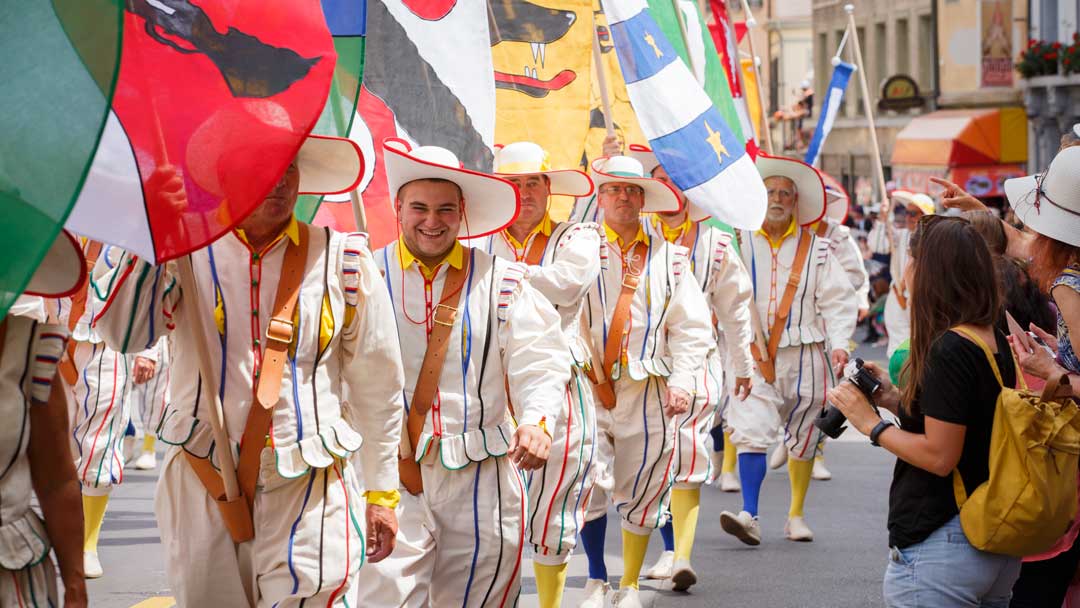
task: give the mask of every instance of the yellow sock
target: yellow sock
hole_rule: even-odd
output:
[[[624,570],[620,583],[620,588],[638,588],[638,581],[648,545],[650,535],[641,535],[622,529],[622,547]]]
[[[109,497],[108,495],[94,496],[83,495],[82,498],[84,514],[84,551],[97,552],[98,541]]]
[[[155,436],[148,433],[144,435],[143,445],[142,448],[143,452],[153,452],[155,444]]]
[[[670,507],[672,515],[673,532],[675,544],[674,560],[689,560],[691,555],[696,532],[699,511],[700,497],[700,487],[691,489],[673,489]]]
[[[540,608],[560,608],[566,579],[568,564],[552,565],[545,565],[534,561],[533,563]]]
[[[803,516],[804,512],[804,505],[810,483],[813,464],[813,460],[801,461],[790,458],[788,460],[788,466],[791,490],[791,505],[789,511],[789,517],[799,516]]]
[[[737,462],[737,452],[729,433],[723,433],[724,447],[724,453],[721,471],[723,473],[731,473],[735,471]]]

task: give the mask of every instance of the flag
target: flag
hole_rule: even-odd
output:
[[[838,114],[846,87],[856,67],[852,64],[836,60],[830,83],[822,104],[819,119],[805,157],[805,162],[814,166],[817,162],[824,142],[832,128],[835,119]]]
[[[747,31],[744,23],[732,24],[724,0],[710,0],[715,23],[709,26],[718,56],[727,78],[742,131],[748,142],[748,148],[754,156],[757,152],[756,137],[756,123],[751,122],[744,84],[740,76],[741,65],[739,57],[738,44]]]
[[[107,0],[54,0],[50,1],[4,2],[0,9],[0,80],[4,83],[0,96],[0,206],[3,210],[0,237],[0,320],[23,290],[62,227],[76,199],[97,146],[108,113],[121,50],[122,4]]]
[[[382,141],[387,137],[399,137],[420,145],[438,145],[454,151],[466,168],[481,171],[492,170],[495,123],[495,94],[486,2],[473,1],[367,0],[363,79],[349,135],[364,152],[365,172],[360,185],[372,248],[382,247],[397,237],[397,224],[382,162]],[[355,229],[349,206],[328,197],[314,220],[340,230]]]
[[[649,0],[649,10],[667,38],[694,75],[737,138],[746,141],[727,75],[713,40],[709,34],[695,0],[677,0],[686,29],[686,39],[684,44],[683,36],[673,3],[669,0]]]
[[[225,0],[127,0],[124,4],[122,54],[112,107],[89,172],[66,226],[79,234],[122,247],[156,264],[202,248],[233,228],[262,202],[294,157],[324,108],[337,56],[318,0],[266,0],[256,3]],[[182,180],[184,197],[173,204],[163,203],[155,195],[170,176]]]
[[[759,94],[759,89],[757,85],[757,77],[754,69],[753,60],[750,58],[740,58],[740,65],[744,87],[744,91],[747,108],[747,115],[758,140],[762,138],[761,130],[763,111],[762,101]]]
[[[604,0],[604,6],[611,23],[611,30],[630,97],[643,130],[650,140],[650,145],[676,185],[693,201],[719,220],[738,228],[753,229],[760,227],[766,211],[766,194],[764,185],[744,142],[734,134],[719,111],[675,51],[650,13],[644,0]]]

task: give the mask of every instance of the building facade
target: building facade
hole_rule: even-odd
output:
[[[1029,121],[1029,160],[1028,167],[1031,172],[1045,171],[1058,149],[1061,135],[1080,122],[1080,72],[1066,73],[1070,69],[1061,64],[1057,74],[1037,76],[1021,80],[1024,104]],[[1037,41],[1057,42],[1064,46],[1076,44],[1075,38],[1080,20],[1080,0],[1029,0],[1028,7],[1031,15],[1029,37]],[[1069,66],[1075,70],[1080,66]]]

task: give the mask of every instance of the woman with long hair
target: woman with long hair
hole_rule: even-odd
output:
[[[903,391],[893,386],[878,366],[866,365],[884,386],[875,396],[876,404],[897,414],[900,426],[883,420],[853,384],[844,382],[828,392],[829,401],[840,409],[860,432],[897,456],[890,493],[888,521],[890,556],[884,579],[884,598],[889,608],[967,606],[1006,608],[1021,565],[1019,558],[985,552],[971,546],[961,527],[950,474],[958,469],[969,494],[989,478],[989,448],[996,402],[1001,388],[979,344],[954,329],[963,328],[990,346],[1006,387],[1016,383],[1016,368],[1006,337],[994,327],[1002,311],[991,252],[981,236],[965,219],[934,216],[921,219],[912,235],[908,284],[911,288],[911,354],[902,371]]]

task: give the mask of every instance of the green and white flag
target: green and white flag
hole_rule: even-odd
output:
[[[60,231],[81,190],[108,115],[119,66],[121,44],[123,4],[115,0],[19,0],[0,3],[0,123],[0,206],[3,210],[0,237],[0,319],[24,289]]]

